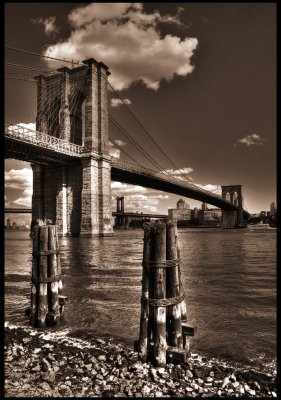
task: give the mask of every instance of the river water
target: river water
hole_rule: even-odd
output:
[[[265,227],[249,228],[242,230],[222,230],[218,228],[199,229],[201,228],[179,229],[178,233],[181,250],[181,270],[188,311],[188,322],[197,328],[196,336],[191,339],[191,350],[208,356],[259,367],[275,366],[276,354],[276,230]],[[138,339],[139,329],[143,239],[143,230],[117,230],[112,238],[76,238],[66,237],[60,239],[61,259],[63,278],[62,294],[68,296],[68,302],[65,309],[65,320],[63,324],[73,334],[87,338],[94,334],[102,336],[111,336],[125,344],[132,346],[134,340]],[[15,324],[28,325],[28,320],[23,311],[30,305],[30,284],[32,243],[27,231],[5,231],[5,320]]]

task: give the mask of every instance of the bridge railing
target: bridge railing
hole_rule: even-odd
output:
[[[13,125],[11,124],[9,125],[5,124],[5,136],[18,140],[24,141],[32,144],[38,146],[54,150],[61,153],[74,156],[79,156],[83,150],[83,146],[78,145],[56,137],[33,130],[29,128],[17,124]]]

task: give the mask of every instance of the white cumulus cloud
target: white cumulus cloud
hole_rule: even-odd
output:
[[[241,139],[238,139],[237,141],[246,145],[247,146],[259,145],[263,145],[266,140],[267,139],[262,138],[259,134],[254,133],[252,134],[247,135]]]
[[[119,98],[112,98],[111,100],[111,104],[109,104],[113,107],[118,107],[124,103],[127,104],[131,104],[131,103],[130,99],[127,98],[123,99],[123,101]]]
[[[168,15],[161,16],[159,12],[146,13],[141,3],[91,3],[74,9],[69,16],[69,21],[73,28],[69,37],[65,40],[53,45],[48,46],[44,54],[53,57],[83,60],[92,57],[108,65],[112,74],[109,78],[112,85],[118,90],[126,89],[134,82],[140,81],[148,88],[158,90],[161,80],[171,81],[175,75],[185,76],[193,71],[194,67],[191,63],[191,59],[198,44],[197,38],[191,37],[181,38],[170,33],[162,37],[158,28],[160,23],[172,23],[178,25],[183,25],[180,20],[181,7],[174,16]]]
[[[27,168],[24,168],[19,170],[11,169],[9,172],[5,171],[5,187],[9,189],[25,190],[29,190],[32,188],[33,182],[33,175],[32,170]]]

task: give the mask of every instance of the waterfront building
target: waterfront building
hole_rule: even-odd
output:
[[[270,216],[274,216],[275,215],[277,210],[275,202],[271,202],[273,203],[270,203]]]
[[[189,204],[186,203],[183,199],[179,199],[177,202],[177,208],[173,209],[168,209],[168,214],[169,218],[172,218],[177,220],[178,221],[186,221],[191,219],[191,216],[192,212],[191,212]]]
[[[221,219],[222,213],[221,209],[215,208],[211,209],[204,209],[198,210],[198,216],[197,216],[200,225],[218,225],[221,223]]]
[[[11,221],[9,217],[7,220],[7,229],[11,229]]]
[[[12,225],[12,229],[16,229],[17,227],[17,226],[16,222],[13,222]]]

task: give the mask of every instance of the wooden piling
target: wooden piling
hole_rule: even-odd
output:
[[[57,227],[54,225],[41,225],[34,227],[32,232],[33,242],[32,276],[31,295],[31,306],[29,311],[30,319],[30,324],[35,327],[44,328],[48,325],[58,324],[60,320],[62,305],[66,303],[66,298],[60,300],[59,290],[62,287],[58,240]]]
[[[167,289],[167,297],[172,298],[179,297],[181,293],[180,292],[180,288],[179,265],[180,261],[177,252],[177,223],[174,219],[167,222],[167,232],[166,236],[167,240],[167,253],[166,260],[174,260],[174,265],[167,269],[166,275]],[[177,347],[179,349],[183,347],[182,327],[181,324],[182,321],[181,316],[181,307],[180,302],[167,307],[167,320],[169,320],[168,338],[168,342],[169,346]]]
[[[34,256],[34,254],[38,253],[39,246],[39,242],[38,229],[34,228],[33,231],[32,235],[33,239],[33,248],[32,267],[32,271],[31,292],[31,296],[30,319],[30,324],[35,327],[38,316],[38,310],[37,306],[39,298],[39,285],[37,281],[38,279],[38,273],[39,271],[37,267],[38,264],[37,257]]]
[[[56,276],[58,276],[58,257],[56,253],[55,253],[58,248],[57,227],[54,225],[48,225],[48,247],[50,250],[54,250],[54,254],[50,254],[49,263],[49,277],[56,279]],[[60,315],[59,306],[59,298],[58,296],[59,284],[57,280],[53,280],[55,281],[48,283],[49,289],[49,311],[51,312],[52,316],[53,323],[58,323]]]
[[[166,362],[186,362],[189,352],[189,337],[194,335],[195,329],[186,323],[182,323],[182,311],[181,306],[184,300],[180,274],[180,257],[178,244],[176,220],[168,221],[158,221],[153,223],[145,224],[144,231],[143,264],[142,287],[141,307],[140,330],[139,340],[134,342],[134,349],[138,352],[140,360],[144,362],[150,361],[157,367],[166,365]]]
[[[40,254],[39,257],[39,277],[40,281],[39,286],[39,293],[38,316],[38,327],[43,329],[46,325],[46,316],[48,309],[48,304],[47,293],[48,295],[47,285],[44,281],[48,276],[48,259],[46,254]],[[48,249],[48,226],[41,226],[39,232],[39,252],[46,252]]]
[[[151,337],[151,324],[149,324],[149,318],[150,310],[149,306],[150,288],[150,279],[151,271],[149,268],[150,261],[153,256],[153,232],[152,228],[154,223],[145,223],[144,226],[144,233],[143,256],[143,263],[142,286],[142,291],[141,314],[140,322],[139,347],[138,351],[139,353],[139,359],[144,362],[148,361],[147,360]]]
[[[166,261],[166,224],[160,221],[156,221],[154,229],[154,260],[155,264],[154,273],[154,299],[166,299],[166,270],[162,266],[157,264]],[[154,362],[156,366],[161,366],[166,364],[166,350],[167,346],[166,337],[166,306],[154,306],[154,315],[153,338],[154,346],[153,348]]]
[[[181,317],[182,321],[186,322],[187,320],[187,312],[186,301],[187,300],[183,299],[180,304],[181,312]],[[179,262],[177,269],[178,267],[179,285],[180,295],[183,296],[184,294],[184,292],[182,286],[181,271],[180,264]],[[179,260],[181,257],[179,243],[177,243],[177,256]]]

